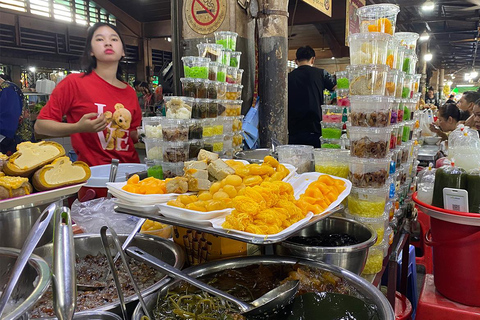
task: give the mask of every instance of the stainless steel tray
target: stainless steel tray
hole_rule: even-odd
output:
[[[115,211],[119,213],[123,213],[160,222],[171,225],[192,229],[216,235],[223,237],[258,245],[264,245],[278,243],[283,241],[290,237],[301,230],[321,220],[326,218],[332,214],[343,209],[343,205],[339,205],[330,211],[317,216],[313,216],[306,224],[281,235],[271,235],[261,239],[254,237],[216,228],[205,224],[202,225],[193,223],[190,221],[168,218],[157,213],[145,212],[141,212],[141,210],[135,210],[117,206],[114,207]]]

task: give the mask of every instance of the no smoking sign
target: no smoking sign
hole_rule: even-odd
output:
[[[184,3],[184,7],[185,19],[192,30],[200,34],[210,34],[217,30],[224,21],[226,14],[226,0],[186,0]]]

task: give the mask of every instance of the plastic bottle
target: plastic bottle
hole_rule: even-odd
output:
[[[466,175],[466,171],[460,167],[456,167],[453,160],[449,166],[444,166],[438,169],[435,174],[435,178],[433,194],[432,205],[437,207],[444,208],[443,189],[446,188],[466,189],[467,182]]]
[[[433,167],[433,163],[430,163],[428,168],[424,169],[419,173],[418,182],[418,188],[417,195],[419,200],[427,204],[431,205],[433,197],[435,180],[435,174],[436,170]]]
[[[480,168],[471,170],[467,173],[467,187],[469,202],[469,212],[474,213],[480,213]]]

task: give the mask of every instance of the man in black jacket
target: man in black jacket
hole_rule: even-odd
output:
[[[309,45],[298,49],[296,53],[296,61],[298,68],[291,72],[288,76],[288,118],[289,144],[300,144],[311,145],[315,147],[320,147],[321,125],[322,116],[321,107],[324,101],[323,96],[324,88],[331,91],[335,90],[336,82],[330,74],[325,70],[313,67],[315,56],[315,52]]]

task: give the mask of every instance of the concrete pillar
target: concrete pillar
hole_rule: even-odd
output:
[[[441,100],[443,96],[444,80],[444,68],[440,69],[439,75],[438,90],[437,89],[438,95],[438,99]]]
[[[420,87],[419,89],[421,93],[422,91],[422,99],[426,91],[426,87],[427,75],[426,73],[427,69],[427,63],[424,58],[424,56],[427,52],[427,43],[426,41],[421,44],[420,49],[420,55],[419,59],[421,66],[421,74]]]

